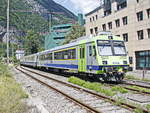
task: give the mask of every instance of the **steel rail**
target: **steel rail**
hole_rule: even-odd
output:
[[[150,92],[141,91],[137,89],[131,88],[130,88],[126,86],[119,85],[119,86],[128,90],[134,91],[140,93],[147,95],[150,95]],[[116,85],[108,84],[110,85],[106,84],[111,87],[114,86]]]
[[[114,103],[118,102],[117,101],[117,100],[111,98],[103,95],[101,95],[92,91],[88,90],[84,88],[82,88],[78,86],[73,85],[66,82],[61,81],[57,79],[55,79],[51,77],[47,76],[43,74],[37,73],[39,72],[32,71],[28,69],[22,68],[24,67],[20,67],[23,69],[33,73],[39,75],[48,79],[53,80],[60,83],[64,84],[70,87],[71,87],[84,91],[93,95],[100,98],[109,100],[110,101]],[[120,103],[123,108],[125,105],[125,109],[126,107],[133,110],[138,109],[137,107],[123,102]],[[149,111],[144,109],[142,109],[143,113],[149,113]]]
[[[19,70],[16,66],[16,69],[23,73],[31,78],[44,85],[51,89],[56,90],[54,91],[58,92],[63,95],[70,100],[74,102],[81,107],[83,107],[87,110],[93,113],[101,113],[103,112],[99,111],[92,107],[86,104],[85,104],[80,101],[76,99],[61,91],[55,88],[40,80],[35,77],[34,77],[31,75],[25,72],[20,69]],[[24,70],[25,70],[25,69],[24,68]]]
[[[150,89],[150,86],[146,86],[138,84],[132,83],[123,82],[123,84],[136,86],[143,88],[145,88]]]

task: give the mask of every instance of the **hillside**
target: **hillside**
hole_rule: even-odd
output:
[[[61,15],[59,14],[53,15],[53,24],[63,23],[67,23],[71,21],[73,19],[77,17],[72,13],[62,6],[58,4],[51,0],[11,0],[10,5],[10,28],[13,29],[21,31],[25,31],[25,32],[29,30],[33,30],[37,32],[44,32],[48,31],[48,13],[46,12],[57,12],[62,13]],[[7,0],[0,0],[0,27],[6,28],[6,16]]]
[[[65,8],[59,4],[58,4],[52,0],[35,0],[40,4],[46,9],[49,11],[54,12],[61,12],[65,15],[64,16],[74,19],[76,19],[76,16],[70,11]]]

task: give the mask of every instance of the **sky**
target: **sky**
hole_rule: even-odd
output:
[[[77,15],[78,13],[82,13],[85,14],[93,10],[99,6],[100,5],[100,1],[99,3],[100,0],[53,0],[57,3],[58,3],[68,9],[72,12]]]

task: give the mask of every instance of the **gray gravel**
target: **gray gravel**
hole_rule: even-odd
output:
[[[94,107],[99,110],[105,113],[132,113],[132,112],[128,110],[114,105],[101,99],[96,98],[98,97],[93,97],[93,95],[87,93],[82,91],[76,90],[73,88],[71,88],[67,86],[61,84],[53,81],[52,80],[48,80],[35,74],[33,74],[31,75],[39,78],[37,79],[39,79],[58,89],[68,94],[73,97],[78,99],[79,100],[80,100],[85,103],[93,107]],[[57,78],[58,76],[55,75],[55,76],[48,74],[44,72],[40,72],[40,73],[44,73],[49,76]],[[65,77],[64,80],[62,81],[66,81],[65,79],[66,79]],[[59,78],[60,80],[60,75]],[[30,73],[29,71],[28,73]]]
[[[27,100],[27,104],[32,107],[26,112],[29,113],[86,113],[89,111],[87,111],[83,108],[80,107],[67,99],[62,95],[42,85],[35,81],[23,74],[18,71],[19,70],[13,69],[14,77],[17,81],[17,82],[21,83],[26,92],[29,94],[29,99]]]

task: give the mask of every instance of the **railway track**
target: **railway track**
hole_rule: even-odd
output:
[[[71,88],[73,88],[80,91],[81,92],[86,92],[88,96],[89,95],[92,95],[93,100],[95,101],[100,100],[98,105],[99,105],[99,108],[102,108],[100,107],[104,104],[102,103],[107,103],[101,100],[106,100],[113,102],[111,103],[117,103],[117,101],[111,98],[107,97],[103,95],[98,94],[96,93],[83,88],[70,84],[66,82],[61,81],[50,77],[51,76],[48,76],[38,73],[34,71],[28,70],[30,69],[26,69],[22,67],[20,68],[22,69],[35,74],[45,78],[49,80],[56,81],[54,82],[60,83]],[[87,109],[91,111],[92,112],[98,113],[102,113],[104,111],[101,111],[101,109],[98,109],[98,106],[95,106],[90,105],[89,101],[88,103],[89,99],[87,100],[83,100],[81,99],[83,101],[79,101],[80,99],[77,99],[77,100],[74,98],[62,92],[64,96],[65,94],[66,96],[66,97],[75,102]],[[132,105],[130,105],[126,103],[121,102],[120,104],[121,108],[122,106],[128,108],[128,111],[124,113],[129,113],[127,112],[131,111],[129,112],[133,111],[132,112],[136,109],[138,108]],[[24,72],[22,73],[26,74],[32,78],[38,81],[39,81],[38,79],[32,76],[21,70],[19,71]],[[110,107],[104,106],[108,109],[112,108],[114,105],[109,104],[109,106]],[[142,109],[143,113],[148,113],[150,112],[144,109]],[[118,108],[118,111],[117,113],[119,113],[119,111],[121,109],[115,106],[117,109],[114,110],[117,111]],[[59,93],[61,93],[61,91],[55,88],[54,89],[56,91],[58,90]],[[41,80],[40,82],[45,85],[46,84],[44,81],[44,84]],[[53,89],[52,87],[53,86],[47,86],[49,87]],[[111,113],[110,111],[107,113]],[[72,98],[74,99],[72,100],[71,98]],[[91,98],[90,101],[91,103]],[[121,113],[122,113],[124,112],[120,112]],[[87,104],[84,104],[85,103]]]
[[[135,86],[139,86],[138,87],[150,89],[150,83],[148,82],[149,83],[141,81],[129,80],[125,80],[123,83],[123,84]]]
[[[118,86],[119,86],[125,89],[136,92],[141,94],[150,95],[150,92],[141,90],[131,87],[128,86],[136,86],[138,85],[135,85],[123,83],[124,84],[118,84]],[[109,87],[117,86],[113,84],[112,84],[108,84],[105,86],[111,86]],[[143,86],[144,87],[140,87],[143,88],[148,89],[146,88]],[[139,87],[140,86],[138,86],[138,87]]]
[[[49,85],[46,83],[38,79],[30,74],[29,74],[26,72],[22,70],[17,67],[15,68],[29,77],[35,80],[41,84],[48,87],[49,88],[61,94],[71,101],[80,106],[81,107],[85,108],[86,110],[92,113],[103,113],[100,111],[96,110],[96,109],[89,106],[76,99],[61,91],[55,88],[50,85]]]

